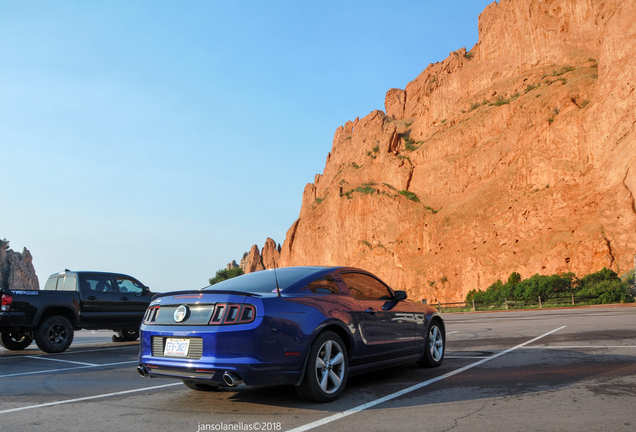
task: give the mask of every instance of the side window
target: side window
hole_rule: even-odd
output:
[[[139,294],[143,293],[144,288],[140,283],[129,278],[121,276],[117,276],[115,279],[119,291],[123,293],[130,293]]]
[[[367,275],[358,273],[346,273],[341,275],[342,278],[347,285],[354,298],[361,300],[390,300],[392,297],[388,288],[382,283],[376,279]]]
[[[82,291],[109,292],[115,292],[112,282],[111,277],[107,275],[100,275],[82,274],[80,281]]]
[[[71,291],[75,291],[76,289],[76,277],[67,275],[64,279],[64,281],[63,286],[59,286],[61,285],[61,279],[60,277],[60,282],[58,284],[58,290]]]
[[[308,284],[302,291],[308,290],[312,292],[318,294],[339,294],[340,291],[335,281],[332,277],[328,276],[324,276]]]

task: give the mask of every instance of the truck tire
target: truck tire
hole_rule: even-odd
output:
[[[9,350],[23,350],[31,344],[33,340],[30,336],[21,332],[14,332],[6,331],[0,333],[0,344],[5,348]]]
[[[49,353],[57,353],[65,351],[72,343],[74,336],[74,330],[70,321],[65,317],[57,315],[53,315],[45,319],[37,328],[34,335],[37,346],[43,351]]]
[[[139,330],[123,330],[117,332],[118,336],[123,339],[127,341],[134,341],[138,339],[139,337]]]

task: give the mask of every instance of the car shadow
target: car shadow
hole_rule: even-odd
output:
[[[636,357],[627,355],[591,354],[581,350],[546,348],[528,348],[518,350],[400,396],[400,406],[415,406],[498,397],[516,396],[568,387],[587,380],[600,380],[604,382],[630,375],[636,375]],[[349,378],[344,392],[336,402],[322,404],[302,401],[292,386],[281,386],[222,388],[215,392],[217,396],[233,402],[277,407],[315,410],[325,412],[341,412],[392,394],[475,363],[480,359],[446,359],[441,367],[433,369],[420,368],[415,363],[403,366],[365,374]],[[590,389],[599,394],[615,395],[617,391],[636,396],[636,389],[591,382]],[[483,352],[448,352],[449,356],[460,354],[488,354]]]

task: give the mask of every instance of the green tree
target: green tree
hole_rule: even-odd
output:
[[[245,273],[241,267],[236,267],[231,269],[221,269],[217,271],[215,277],[209,279],[209,284],[212,285],[237,276],[243,275]]]

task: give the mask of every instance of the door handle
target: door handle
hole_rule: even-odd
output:
[[[119,299],[123,301],[127,301],[130,299],[127,297],[123,297]]]
[[[94,296],[88,296],[87,299],[90,300],[95,300],[98,298]]]

